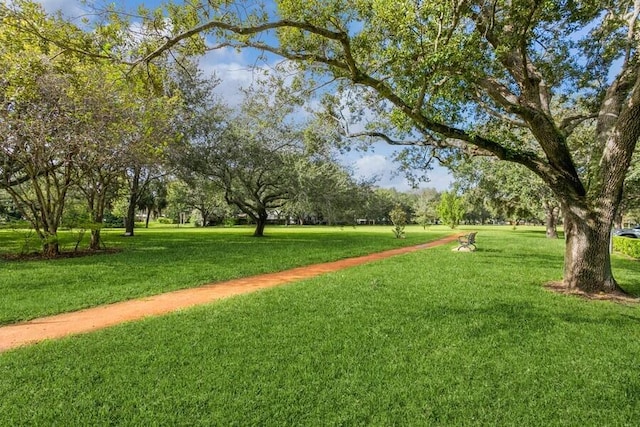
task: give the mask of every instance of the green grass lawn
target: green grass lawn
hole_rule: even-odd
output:
[[[184,311],[66,339],[48,342],[0,354],[0,425],[263,425],[267,426],[302,425],[483,425],[572,426],[637,425],[640,415],[640,307],[555,294],[544,289],[542,283],[562,278],[562,241],[546,240],[542,231],[479,228],[479,250],[474,253],[452,253],[449,246],[412,253]],[[640,294],[640,263],[615,255],[614,272],[628,291]]]
[[[288,269],[294,267],[366,254],[396,247],[423,243],[452,233],[444,227],[425,231],[419,227],[409,228],[406,239],[394,239],[391,226],[378,227],[268,227],[264,238],[251,237],[253,229],[248,227],[221,228],[160,228],[136,230],[136,237],[121,237],[122,230],[102,231],[108,247],[123,249],[121,253],[68,259],[21,262],[0,261],[0,324],[4,324],[133,298],[235,278]],[[24,241],[25,231],[0,230],[0,252],[19,252]],[[62,246],[70,250],[74,247],[70,233],[62,233]]]

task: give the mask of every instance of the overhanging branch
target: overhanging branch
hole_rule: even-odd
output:
[[[244,26],[234,25],[226,22],[213,20],[192,28],[170,38],[166,38],[165,42],[143,58],[135,62],[137,63],[150,62],[175,46],[182,41],[200,34],[214,29],[227,31],[239,35],[252,35],[280,28],[296,28],[333,40],[339,41],[345,37],[344,33],[332,31],[307,23],[289,20],[283,20],[265,23],[253,26]],[[250,42],[240,44],[250,47]]]
[[[559,129],[566,137],[570,136],[575,129],[582,123],[588,120],[597,118],[599,114],[595,113],[594,114],[582,115],[577,115],[569,116],[564,118],[559,125]]]
[[[540,175],[548,172],[548,166],[536,153],[510,149],[491,139],[434,120],[426,116],[413,105],[399,96],[387,82],[363,71],[352,54],[349,35],[342,31],[332,31],[309,23],[289,20],[280,20],[247,27],[235,25],[220,21],[211,21],[186,31],[170,39],[142,59],[138,63],[151,61],[183,40],[201,33],[216,29],[242,36],[253,35],[280,28],[294,28],[338,42],[342,48],[341,56],[330,57],[315,53],[300,51],[296,52],[287,50],[280,46],[270,45],[260,42],[238,41],[236,46],[257,48],[292,60],[313,62],[326,65],[334,69],[328,71],[336,75],[337,71],[344,73],[343,78],[348,78],[352,83],[374,89],[379,95],[392,103],[416,124],[416,128],[425,135],[433,133],[443,136],[442,140],[426,138],[421,145],[432,145],[436,147],[451,147],[451,142],[462,145],[471,145],[482,151],[489,152],[498,158],[522,164],[535,171]],[[499,86],[492,82],[495,95],[503,101],[507,111],[517,108],[517,97],[503,86]],[[389,138],[395,145],[399,145],[397,141]]]

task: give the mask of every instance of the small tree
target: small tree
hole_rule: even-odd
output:
[[[438,206],[438,213],[442,221],[453,229],[458,225],[459,225],[465,213],[462,199],[452,192],[444,192],[441,196],[441,200]]]
[[[11,107],[0,111],[0,158],[2,163],[0,185],[12,198],[14,204],[31,224],[43,244],[43,253],[51,258],[59,254],[58,229],[61,224],[67,194],[75,181],[75,161],[82,146],[82,112],[68,95],[72,87],[70,76],[61,74],[52,68],[46,68],[44,63],[42,75],[32,77],[31,85],[17,85],[12,91],[3,91],[0,102]],[[24,87],[33,92],[32,96],[17,97],[12,94],[25,92]],[[15,171],[19,171],[22,176],[16,176]]]
[[[404,230],[407,223],[407,214],[400,205],[396,205],[393,210],[389,211],[389,216],[391,221],[394,226],[393,230],[392,230],[396,238],[400,239],[405,237],[405,233]]]
[[[421,192],[416,199],[413,206],[415,215],[414,217],[414,221],[420,224],[425,229],[437,219],[437,207],[440,196],[436,190],[432,188],[428,188]]]

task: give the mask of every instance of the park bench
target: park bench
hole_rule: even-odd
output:
[[[476,241],[476,236],[477,232],[472,232],[465,236],[460,236],[458,237],[458,241],[459,245],[457,249],[458,251],[464,248],[466,248],[469,250],[476,250],[475,239]],[[470,248],[473,247],[473,249]]]

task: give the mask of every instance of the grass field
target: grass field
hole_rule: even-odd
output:
[[[7,323],[119,301],[223,280],[288,269],[294,267],[366,254],[392,248],[423,243],[450,234],[450,230],[443,228],[425,231],[418,227],[412,228],[405,239],[394,239],[391,226],[379,227],[269,227],[264,238],[252,238],[252,228],[168,228],[138,229],[134,238],[121,237],[122,230],[103,231],[107,247],[123,249],[120,253],[68,259],[24,262],[9,262],[0,260],[0,324]],[[24,241],[25,231],[0,230],[0,253],[19,252]],[[73,249],[72,236],[62,233],[62,247]]]
[[[48,342],[0,354],[0,425],[274,425],[495,425],[568,426],[636,425],[640,416],[640,307],[553,294],[542,287],[545,282],[560,279],[562,272],[562,241],[545,240],[543,230],[478,229],[479,250],[474,253],[453,253],[450,246],[425,250],[168,315],[71,338]],[[614,255],[614,272],[627,290],[640,295],[640,263]],[[292,236],[274,244],[292,244]],[[271,253],[274,246],[260,246]],[[169,262],[158,254],[158,262]]]

